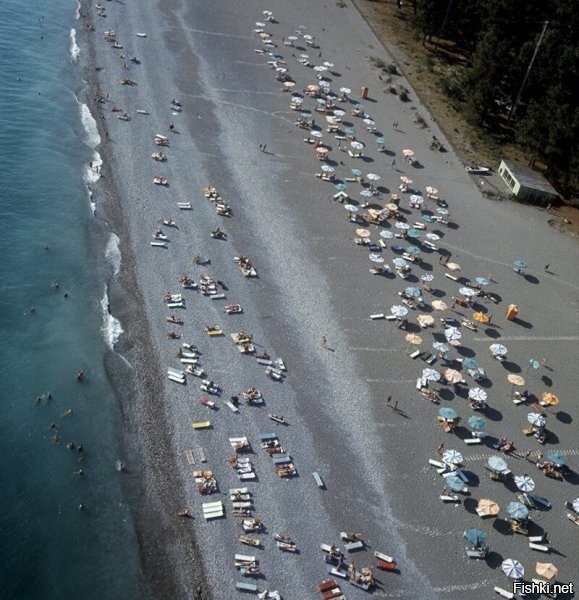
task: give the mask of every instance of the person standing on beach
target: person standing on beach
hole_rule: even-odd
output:
[[[321,344],[320,344],[322,348],[327,348],[327,340],[325,336],[322,336],[321,340]]]

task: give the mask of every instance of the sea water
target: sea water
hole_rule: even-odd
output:
[[[129,599],[144,597],[137,541],[130,510],[123,495],[133,475],[116,470],[116,461],[122,458],[122,424],[119,403],[105,375],[104,360],[122,333],[122,324],[108,313],[107,282],[119,267],[118,239],[95,217],[90,188],[97,180],[99,133],[82,96],[85,92],[81,76],[82,51],[76,37],[84,34],[74,0],[2,0],[0,15],[0,336],[0,597],[24,599]],[[82,369],[86,381],[78,382],[75,374]]]

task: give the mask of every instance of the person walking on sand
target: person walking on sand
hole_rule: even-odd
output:
[[[389,406],[390,406],[391,400],[392,400],[392,396],[388,396],[385,400],[386,405]]]
[[[436,451],[438,455],[442,455],[444,446],[444,443],[440,443],[438,446]]]
[[[544,270],[546,273],[549,273],[550,264],[546,264],[548,265],[545,265]]]
[[[320,344],[322,348],[327,348],[327,340],[325,336],[322,336],[321,340],[321,344]]]

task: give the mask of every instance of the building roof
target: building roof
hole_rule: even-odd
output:
[[[504,159],[503,162],[522,187],[553,195],[560,195],[557,191],[547,180],[541,173],[519,163]]]

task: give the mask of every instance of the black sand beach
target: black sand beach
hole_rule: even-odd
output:
[[[230,512],[227,490],[242,485],[225,461],[233,453],[227,438],[246,435],[253,443],[258,482],[249,484],[268,533],[258,557],[268,580],[259,581],[260,588],[278,589],[286,598],[315,598],[315,583],[327,577],[318,544],[337,542],[339,531],[361,531],[370,547],[396,557],[401,574],[377,573],[377,597],[424,598],[463,598],[466,591],[482,598],[493,585],[509,584],[495,563],[489,567],[464,559],[463,529],[482,522],[463,508],[445,506],[437,499],[444,481],[427,466],[439,442],[460,449],[476,476],[472,497],[494,497],[502,506],[514,496],[483,477],[487,447],[469,449],[457,437],[444,437],[435,421],[436,409],[419,396],[414,385],[422,367],[407,356],[403,332],[385,321],[371,321],[368,315],[387,311],[407,284],[400,279],[370,276],[366,249],[353,245],[354,229],[342,205],[332,200],[336,188],[314,177],[320,166],[302,131],[293,125],[296,116],[264,56],[253,51],[262,46],[253,30],[264,9],[271,9],[280,24],[267,25],[301,91],[316,75],[291,57],[303,51],[280,44],[302,22],[321,45],[309,56],[335,63],[332,87],[371,88],[364,105],[383,133],[390,156],[374,151],[371,135],[353,118],[367,149],[365,160],[353,160],[324,132],[337,172],[348,178],[351,166],[381,174],[384,203],[404,173],[413,178],[415,187],[435,186],[450,205],[452,227],[442,228],[440,244],[469,276],[493,274],[503,303],[490,307],[513,364],[523,365],[538,352],[547,356],[558,396],[572,398],[574,374],[567,356],[576,354],[577,330],[576,242],[551,232],[543,214],[527,207],[484,200],[452,151],[438,155],[428,149],[431,134],[444,138],[416,99],[407,105],[387,94],[366,57],[389,58],[352,7],[273,2],[266,7],[253,0],[234,7],[220,0],[210,6],[172,0],[161,3],[105,2],[106,18],[85,7],[96,31],[85,33],[94,49],[94,89],[109,95],[109,102],[91,107],[103,131],[104,201],[97,207],[121,238],[122,268],[111,294],[111,308],[128,334],[118,348],[134,368],[126,401],[127,439],[142,476],[137,504],[145,570],[151,575],[151,597],[194,598],[198,584],[215,599],[236,597],[233,553],[252,554],[234,541],[241,529],[234,517],[204,523],[200,503],[221,498]],[[223,400],[255,385],[267,399],[265,408],[244,407],[235,415],[218,398],[219,412],[200,405],[199,380],[190,376],[185,387],[165,380],[166,367],[180,367],[175,354],[181,342],[165,338],[169,327],[163,296],[166,291],[185,295],[183,340],[200,347],[202,367],[223,390]],[[511,433],[535,452],[538,445],[520,439],[526,413],[507,400],[506,368],[489,357],[490,334],[481,329],[475,335],[465,331],[465,350],[472,347],[492,382],[493,436]],[[573,556],[574,538],[559,506],[573,491],[532,473],[556,509],[538,514],[562,554]],[[289,373],[283,384],[267,379],[255,359],[240,355],[228,336],[242,328],[252,333],[257,349],[284,359]],[[300,473],[292,482],[276,477],[269,457],[259,448],[258,434],[276,430]],[[206,271],[224,283],[227,301],[215,301],[178,285],[182,274],[197,280]],[[493,531],[491,545],[502,557],[515,556],[532,568],[533,557],[522,539]],[[422,253],[423,267],[412,273],[432,272],[447,301],[457,286],[444,277],[438,253]],[[211,467],[219,480],[220,494],[205,498],[197,492],[191,470]],[[213,184],[232,208],[233,218],[219,218],[201,190]],[[162,228],[170,239],[165,250],[149,246],[160,218],[174,218],[179,228]],[[571,425],[554,417],[549,424],[564,450],[573,450]],[[280,553],[274,546],[272,532],[288,532],[298,543],[300,555]],[[154,134],[168,135],[167,162],[157,163],[151,159]],[[234,256],[251,256],[260,278],[245,279],[233,261]],[[505,321],[502,314],[511,300],[521,304],[524,325]],[[521,256],[532,265],[525,279],[513,273],[510,263]],[[208,463],[188,465],[184,452],[203,447]],[[577,575],[573,560],[558,558],[562,581]],[[423,168],[410,167],[401,156],[402,148],[413,148]],[[221,324],[226,336],[212,340],[202,331],[205,324]],[[104,30],[113,30],[124,48],[114,49],[102,39]],[[224,302],[241,303],[242,315],[225,315]],[[218,225],[229,234],[226,242],[212,239],[208,233]],[[123,70],[120,54],[136,55],[141,62]],[[279,426],[266,418],[268,412],[283,414],[290,426]],[[211,418],[212,429],[194,432],[191,422]],[[428,133],[412,124],[417,111],[432,128]],[[371,551],[355,556],[357,566],[373,565]],[[194,255],[208,255],[212,263],[204,267],[191,263]],[[319,491],[310,475],[317,470],[328,487]],[[343,582],[348,597],[361,598],[365,593]],[[130,113],[131,121],[118,121],[113,105]],[[444,403],[468,415],[462,398]],[[543,263],[556,263],[556,277],[542,273]],[[188,505],[193,519],[177,519],[176,512]],[[155,175],[168,177],[167,188],[152,184]],[[399,403],[396,411],[383,404],[389,394]],[[182,102],[182,113],[170,110],[172,97]],[[192,202],[192,211],[178,211],[176,202]],[[416,218],[402,197],[408,221]],[[136,86],[119,85],[124,77],[134,79]],[[577,407],[563,407],[572,419]],[[357,185],[349,193],[359,201]],[[534,383],[537,394],[546,383]]]

